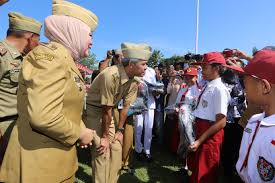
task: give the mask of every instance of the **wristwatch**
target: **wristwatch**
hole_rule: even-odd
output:
[[[117,128],[117,130],[115,131],[122,133],[123,135],[124,131],[124,128]]]

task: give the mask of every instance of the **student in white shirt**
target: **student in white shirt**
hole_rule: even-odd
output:
[[[154,120],[154,111],[156,107],[153,93],[149,93],[148,101],[147,103],[148,107],[148,111],[144,112],[141,114],[136,116],[137,118],[135,125],[135,151],[140,159],[144,159],[145,156],[145,161],[146,160],[150,162],[152,160],[150,151],[151,147],[152,135],[152,131]],[[156,84],[156,74],[154,69],[149,67],[148,67],[143,78],[143,80],[151,84]],[[144,157],[142,151],[143,147],[141,139],[142,135],[143,127],[144,125],[144,151],[145,155]]]
[[[245,74],[244,78],[244,82],[248,101],[252,103],[261,106],[265,112],[258,114],[251,117],[244,131],[239,154],[239,158],[236,167],[239,174],[243,181],[247,183],[259,183],[263,182],[274,183],[275,181],[275,110],[275,48],[268,47],[257,52],[254,56],[252,60],[244,69]]]
[[[193,67],[188,67],[190,68],[185,69],[183,74],[184,82],[187,84],[179,90],[176,100],[176,105],[179,106],[179,104],[185,102],[183,103],[189,104],[193,103],[194,99],[198,97],[200,93],[201,89],[198,84],[197,82],[198,74],[197,68]]]
[[[198,103],[194,112],[196,118],[195,123],[196,141],[189,146],[189,150],[193,152],[188,159],[188,166],[193,173],[190,178],[190,183],[197,183],[208,182],[214,183],[218,181],[218,169],[220,158],[220,150],[223,139],[224,134],[223,129],[226,124],[227,109],[229,102],[230,98],[230,94],[225,86],[222,82],[220,76],[223,71],[224,67],[226,66],[226,62],[222,54],[218,52],[211,52],[204,55],[202,62],[198,63],[202,65],[202,74],[204,79],[208,81],[208,84],[203,88],[201,93],[198,99]]]
[[[201,90],[197,82],[198,76],[198,72],[197,68],[193,67],[188,67],[190,68],[185,69],[183,75],[183,79],[186,84],[180,90],[177,97],[176,102],[176,112],[178,113],[179,117],[179,122],[180,141],[177,152],[180,157],[184,159],[183,164],[185,167],[186,163],[186,157],[188,153],[187,148],[188,148],[188,144],[186,143],[190,142],[191,144],[191,140],[194,140],[192,135],[193,135],[192,131],[193,121],[191,117],[190,116],[192,115],[192,111],[196,105],[198,97],[200,94]]]

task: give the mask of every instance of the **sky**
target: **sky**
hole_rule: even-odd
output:
[[[196,18],[196,0],[71,0],[71,2],[78,4],[94,12],[99,17],[99,24],[93,35],[94,39],[92,50],[98,60],[105,59],[106,50],[120,48],[121,42],[145,43],[149,44],[154,49],[158,49],[167,57],[174,55],[183,55],[189,52],[195,52]],[[212,51],[221,51],[225,48],[237,48],[251,54],[253,47],[262,48],[268,45],[275,45],[275,15],[274,11],[275,5],[275,0],[200,0],[199,33],[199,39],[198,50],[201,54]],[[51,15],[51,6],[52,0],[10,0],[9,2],[0,7],[0,35],[1,39],[5,38],[8,25],[8,12],[15,11],[34,18],[42,22],[47,16]],[[44,32],[42,31],[41,41],[47,42],[47,39],[43,36]]]

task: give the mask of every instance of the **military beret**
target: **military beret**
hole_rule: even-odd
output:
[[[152,49],[149,45],[145,44],[141,44],[127,43],[122,43],[121,46],[121,48],[124,58],[133,59],[148,60],[149,60],[150,57],[152,53]]]
[[[12,30],[21,30],[30,32],[35,33],[39,35],[40,35],[41,27],[42,27],[42,23],[32,18],[28,17],[16,12],[11,12],[8,14],[9,18],[9,29]]]
[[[80,6],[67,1],[61,0],[53,0],[53,4],[52,13],[54,15],[63,15],[73,17],[80,20],[90,27],[91,31],[94,31],[96,28],[98,24],[98,19],[96,15],[92,12]]]

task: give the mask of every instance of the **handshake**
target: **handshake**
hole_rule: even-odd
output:
[[[96,147],[100,146],[100,138],[96,133],[95,131],[88,128],[82,128],[80,132],[79,143],[80,143],[80,147],[83,148],[88,148],[88,146],[94,144]]]

